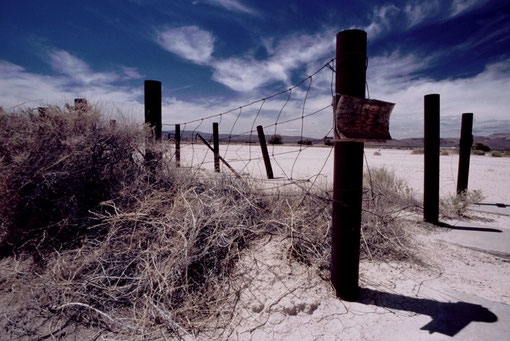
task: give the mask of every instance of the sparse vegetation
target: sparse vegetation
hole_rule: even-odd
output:
[[[411,154],[424,154],[424,148],[414,148],[413,150],[412,148]]]
[[[274,134],[269,138],[268,143],[271,144],[275,145],[278,144],[283,144],[283,140],[282,136],[278,134]]]
[[[501,157],[504,155],[501,152],[497,151],[492,151],[491,153],[490,151],[490,156],[495,157]]]
[[[305,145],[312,145],[312,140],[308,139],[306,139],[298,141],[298,144]]]
[[[488,152],[491,151],[491,148],[486,144],[482,142],[477,142],[473,144],[472,149],[475,150],[479,150],[484,152]]]
[[[204,176],[201,171],[174,168],[164,152],[170,148],[166,141],[157,144],[147,143],[143,129],[123,124],[110,125],[93,107],[86,111],[54,107],[40,115],[27,111],[11,113],[0,111],[0,169],[3,175],[0,185],[0,239],[5,252],[2,265],[9,275],[2,280],[15,284],[17,292],[28,302],[17,310],[13,308],[0,326],[14,339],[17,328],[39,339],[37,325],[26,327],[23,319],[30,318],[103,328],[139,337],[150,337],[154,331],[164,329],[166,336],[181,336],[201,332],[215,320],[215,328],[225,328],[230,321],[242,283],[237,283],[232,273],[241,254],[262,236],[273,235],[283,239],[290,260],[312,265],[325,272],[329,271],[331,204],[330,192],[323,190],[305,191],[301,189],[264,192],[248,179],[243,181],[221,174]],[[364,188],[361,258],[383,260],[412,259],[403,222],[399,218],[402,211],[416,206],[411,190],[391,173],[383,169],[372,169],[365,175]]]
[[[440,200],[440,213],[449,218],[463,217],[467,216],[467,210],[470,205],[481,202],[484,198],[483,194],[478,189],[473,191],[467,191],[462,193],[458,195],[451,195],[445,198]]]
[[[376,151],[372,154],[376,156],[381,156],[381,153],[379,151]]]
[[[471,152],[472,155],[485,155],[485,152],[481,150],[475,149],[474,148]]]

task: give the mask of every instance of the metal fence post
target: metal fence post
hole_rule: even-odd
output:
[[[424,220],[437,225],[439,218],[439,193],[440,171],[440,94],[428,94],[424,98],[424,151]]]
[[[273,179],[274,177],[270,159],[267,147],[267,145],[263,128],[260,124],[257,128],[258,137],[265,166],[266,170],[267,178],[269,179]]]
[[[220,168],[219,149],[219,126],[217,122],[213,122],[213,136],[214,164],[215,172],[220,172]]]
[[[467,190],[468,186],[469,173],[470,159],[470,155],[473,142],[472,128],[473,122],[473,113],[463,113],[462,116],[461,128],[461,132],[459,145],[459,165],[458,169],[457,190],[457,194],[462,194]]]
[[[359,262],[362,196],[363,158],[364,142],[342,142],[334,141],[333,209],[332,216],[331,273],[331,280],[338,297],[347,300],[356,300],[359,295]],[[336,83],[335,87],[336,97],[343,94],[358,97],[365,99],[367,33],[361,30],[346,30],[336,34]]]
[[[180,145],[181,139],[180,124],[176,124],[175,127],[175,151],[176,163],[176,167],[180,167]]]

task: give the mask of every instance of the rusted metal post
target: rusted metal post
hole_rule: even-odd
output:
[[[331,279],[336,291],[337,296],[346,300],[356,300],[359,295],[359,263],[362,193],[363,163],[364,142],[344,142],[334,141],[333,203],[332,222],[331,267]],[[361,30],[346,30],[336,34],[336,83],[335,87],[336,97],[341,94],[365,98],[367,33]]]
[[[424,173],[424,221],[438,225],[439,215],[439,192],[440,170],[440,94],[429,94],[424,97]]]
[[[267,144],[264,133],[263,128],[260,124],[257,128],[258,137],[260,146],[266,170],[267,178],[269,179],[273,179],[274,177],[270,159],[267,147]]]
[[[457,180],[457,194],[462,194],[467,190],[468,186],[469,173],[470,159],[470,155],[473,142],[472,128],[473,122],[473,113],[463,113],[462,116],[459,155],[458,179]]]
[[[175,127],[175,151],[176,163],[176,167],[180,167],[180,147],[181,139],[180,124],[176,124]]]
[[[217,122],[213,122],[213,144],[214,164],[215,172],[220,172],[219,145],[219,126]]]
[[[153,135],[156,140],[160,140],[162,131],[162,101],[161,82],[153,80],[145,80],[144,83],[145,117],[145,123],[149,125],[153,131]]]

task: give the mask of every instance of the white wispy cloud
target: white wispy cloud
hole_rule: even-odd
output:
[[[220,6],[228,10],[242,12],[250,14],[254,14],[255,12],[254,10],[248,7],[238,0],[207,0],[207,3],[208,2],[215,5]]]
[[[50,60],[50,64],[54,70],[63,74],[75,81],[87,84],[95,83],[99,82],[104,83],[108,83],[115,82],[118,78],[117,74],[110,72],[93,72],[85,62],[66,51],[62,50],[53,50],[48,53]]]
[[[214,37],[210,32],[203,30],[196,26],[185,26],[181,27],[163,29],[157,32],[156,33],[156,42],[166,50],[177,55],[182,58],[198,64],[206,64],[211,60],[214,47]]]
[[[121,83],[122,76],[115,72],[98,73],[93,71],[88,64],[65,51],[58,50],[51,52],[50,64],[60,75],[44,75],[30,72],[18,65],[0,60],[0,105],[5,109],[19,106],[26,107],[33,107],[51,105],[60,105],[73,102],[74,98],[86,98],[89,102],[101,105],[110,111],[118,109],[128,116],[140,110],[143,112],[143,108],[137,99],[143,96],[143,87],[135,88],[126,86]],[[135,77],[136,69],[127,68],[128,73]],[[57,67],[56,61],[63,62]]]
[[[215,39],[212,33],[201,29],[195,26],[186,26],[170,29],[164,29],[156,33],[156,41],[168,51],[194,63],[211,67],[213,71],[213,80],[218,82],[236,91],[244,92],[252,90],[271,82],[280,81],[288,84],[292,71],[319,59],[331,58],[334,53],[334,34],[330,32],[320,34],[292,36],[281,40],[277,43],[270,39],[262,39],[261,43],[267,50],[269,57],[264,60],[257,60],[252,55],[236,56],[224,58],[214,58],[212,55]]]
[[[493,121],[508,122],[507,108],[510,107],[510,98],[493,89],[503,89],[510,81],[510,59],[487,65],[484,71],[472,77],[451,79],[435,80],[428,78],[412,76],[423,67],[425,62],[418,56],[412,54],[404,55],[396,53],[388,56],[371,59],[367,74],[371,97],[396,103],[390,126],[393,137],[412,137],[423,136],[423,95],[437,93],[441,94],[441,121],[446,124],[442,127],[441,135],[445,137],[450,136],[457,136],[459,127],[446,126],[447,122],[460,122],[461,113],[473,112],[480,127],[487,121]],[[503,124],[502,129],[508,131],[510,127]],[[486,129],[483,133],[490,133]]]
[[[486,2],[486,0],[453,0],[451,5],[450,8],[450,16],[453,17],[458,15],[471,9],[476,6],[477,6]]]
[[[398,7],[392,4],[374,8],[372,15],[372,21],[365,29],[369,38],[376,36],[382,32],[389,29],[394,22],[394,17],[401,11]]]

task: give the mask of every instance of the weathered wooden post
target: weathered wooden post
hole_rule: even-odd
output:
[[[181,139],[180,124],[176,124],[175,127],[175,151],[176,163],[176,167],[180,167],[180,145]]]
[[[74,108],[75,110],[79,110],[81,111],[86,109],[87,105],[87,100],[82,98],[78,98],[74,99]]]
[[[466,191],[468,187],[469,172],[470,160],[470,155],[473,142],[472,128],[473,122],[473,113],[463,113],[462,115],[461,130],[459,152],[459,165],[458,169],[457,190],[457,194],[460,195]]]
[[[429,94],[424,97],[424,173],[424,221],[437,224],[439,219],[439,195],[440,173],[440,94]]]
[[[331,279],[336,291],[337,296],[346,300],[356,300],[359,295],[359,263],[362,193],[363,165],[363,157],[364,143],[351,141],[341,142],[336,139],[340,138],[335,135],[334,152],[333,199],[331,259]],[[348,95],[365,99],[367,33],[361,30],[346,30],[336,34],[336,81],[335,90],[337,99],[340,95]]]
[[[217,122],[213,122],[213,144],[214,164],[215,172],[220,172],[219,145],[219,126]]]
[[[145,123],[151,127],[153,136],[156,140],[160,140],[162,131],[162,101],[161,82],[153,80],[145,80],[144,83],[145,117]]]
[[[263,128],[260,124],[258,127],[257,125],[257,130],[259,142],[266,170],[267,178],[269,179],[273,179],[274,177],[272,168],[271,164],[267,147],[267,145]]]

